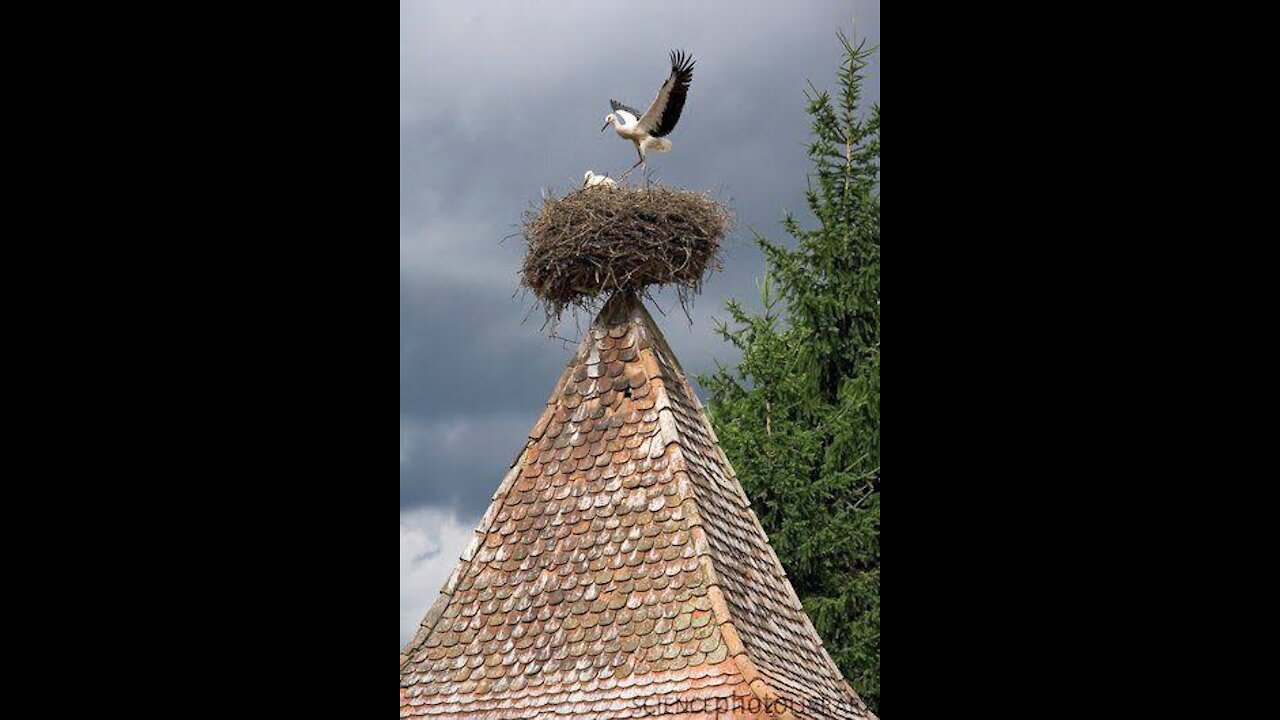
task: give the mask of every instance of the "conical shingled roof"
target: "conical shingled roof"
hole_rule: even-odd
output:
[[[401,653],[401,717],[514,719],[663,717],[678,720],[709,717],[807,720],[875,718],[840,675],[808,619],[750,506],[686,377],[649,313],[632,294],[616,294],[603,308],[553,392],[524,449],[501,484],[471,543],[416,636]]]

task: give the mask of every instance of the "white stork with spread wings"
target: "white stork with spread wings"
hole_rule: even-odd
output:
[[[602,132],[612,123],[619,136],[635,143],[640,160],[624,173],[620,179],[624,179],[633,170],[646,162],[647,152],[668,152],[673,144],[663,137],[672,131],[680,117],[691,81],[694,61],[682,51],[673,51],[670,56],[672,71],[648,109],[642,115],[636,110],[615,100],[609,100],[614,112],[606,116]]]

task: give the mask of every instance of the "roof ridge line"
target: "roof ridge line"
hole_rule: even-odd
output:
[[[859,708],[867,713],[869,718],[878,720],[877,716],[867,707],[859,694],[854,690],[825,646],[825,642],[813,623],[807,611],[802,611],[802,619],[817,640],[823,656],[829,667],[851,695],[859,700],[863,706]],[[784,585],[787,593],[797,606],[803,610],[804,605],[790,580],[790,576],[771,543],[765,545],[774,562],[781,570],[787,581]],[[708,416],[695,395],[694,400],[712,435],[719,462],[736,480],[736,474],[733,470],[724,451],[715,435]],[[747,514],[758,531],[767,538],[768,536],[753,509],[751,509],[748,497]]]
[[[768,714],[780,720],[798,720],[788,707],[778,705],[781,696],[770,686],[743,644],[721,587],[722,583],[706,535],[695,484],[688,479],[689,473],[680,434],[666,386],[667,381],[655,353],[661,349],[678,375],[674,380],[688,385],[687,380],[665,338],[643,305],[639,305],[643,313],[646,329],[653,331],[653,346],[641,352],[641,362],[656,387],[657,395],[654,409],[658,414],[659,435],[665,447],[674,443],[678,454],[673,456],[672,465],[673,474],[682,472],[686,477],[679,480],[685,498],[682,507],[690,533],[690,539],[708,584],[708,595],[721,637],[748,688],[763,705]],[[690,387],[690,392],[709,429],[711,425]]]
[[[464,550],[454,570],[439,591],[439,595],[420,624],[418,631],[401,652],[400,665],[402,672],[413,656],[429,638],[441,619],[457,587],[472,565],[481,540],[488,532],[487,528],[493,521],[491,517],[492,513],[487,511],[474,531],[472,540]],[[524,454],[523,449],[492,498],[490,508],[497,507],[495,502],[498,496],[508,490],[519,475],[518,467]]]
[[[436,693],[442,691],[455,692],[450,683],[463,681],[450,669],[443,669],[441,653],[459,643],[459,638],[448,639],[461,618],[453,608],[483,613],[486,620],[510,611],[504,607],[496,615],[492,608],[477,605],[476,586],[491,573],[515,573],[514,563],[526,555],[506,556],[507,571],[497,561],[518,537],[489,538],[495,531],[527,533],[528,517],[518,511],[530,504],[536,514],[562,500],[561,495],[537,503],[523,496],[548,491],[541,472],[562,456],[574,455],[567,465],[585,458],[578,433],[592,430],[581,422],[593,423],[600,432],[604,428],[586,417],[606,407],[631,408],[623,426],[632,432],[608,441],[610,449],[597,447],[590,456],[606,458],[602,451],[613,453],[612,463],[596,464],[595,468],[605,467],[605,477],[616,492],[624,475],[632,481],[611,501],[625,512],[627,490],[634,496],[643,487],[642,497],[651,501],[658,497],[652,481],[642,486],[633,470],[621,470],[627,451],[632,453],[630,460],[653,458],[655,452],[666,455],[663,483],[672,483],[665,493],[670,520],[683,521],[687,532],[683,556],[689,569],[677,571],[695,588],[694,577],[703,581],[698,605],[676,610],[702,622],[713,620],[706,629],[724,648],[714,654],[733,663],[722,667],[724,679],[708,686],[732,683],[740,697],[761,702],[770,720],[798,720],[797,714],[806,712],[803,704],[809,682],[817,683],[810,689],[837,698],[846,693],[854,704],[838,714],[840,718],[874,717],[836,666],[801,603],[712,426],[708,415],[659,325],[637,296],[619,293],[610,298],[583,335],[526,439],[496,491],[470,542],[414,636],[401,653],[401,717],[416,716],[408,705],[432,715],[448,709]],[[485,678],[469,677],[467,693],[488,693],[493,680],[518,676],[499,672]],[[584,676],[571,668],[563,680],[558,677],[567,669],[563,665],[556,670],[556,691],[568,692]],[[608,391],[611,377],[614,392],[630,399],[635,389],[635,401],[611,400],[589,405],[588,400]],[[739,539],[752,546],[749,565],[740,566],[734,549]],[[582,551],[582,532],[598,533],[598,528],[578,528],[570,539],[578,545],[565,545],[565,552]],[[642,451],[622,442],[646,426],[638,440],[645,438]],[[503,652],[487,645],[481,651],[467,650],[467,656],[484,657]],[[573,466],[564,471],[547,470],[548,477],[555,473],[557,489],[565,485],[564,474],[574,470]],[[791,642],[799,650],[779,653],[773,641]],[[764,634],[777,622],[788,628],[767,640]],[[538,546],[559,552],[560,533],[553,539]],[[605,549],[623,550],[630,544],[614,538]],[[648,552],[649,562],[655,561],[655,550],[639,551],[632,542],[626,553]],[[512,587],[536,581],[527,576],[519,581],[507,580]],[[551,440],[572,429],[572,446],[566,446],[566,437]],[[589,508],[584,520],[600,521]],[[565,556],[556,566],[582,559]],[[558,598],[542,604],[549,608],[563,602]],[[629,662],[621,672],[625,678],[632,674]],[[588,482],[604,483],[598,474]],[[563,599],[581,604],[577,596]],[[558,513],[573,513],[566,505]],[[461,637],[462,642],[472,642],[475,637]],[[501,541],[494,556],[494,539]],[[762,575],[758,577],[748,567],[757,568]],[[773,587],[780,581],[788,591]],[[574,616],[584,611],[575,604]],[[657,521],[643,520],[657,529]],[[763,581],[767,584],[758,588],[752,583]],[[503,660],[505,670],[514,660]],[[781,614],[774,620],[769,618],[774,612]],[[617,573],[611,582],[621,582]],[[763,589],[763,597],[752,597]],[[515,660],[517,666],[529,658]],[[622,592],[633,593],[628,585]],[[636,406],[618,404],[632,401]],[[475,572],[484,576],[474,580]],[[474,689],[477,679],[482,687]],[[433,641],[439,635],[444,642]],[[760,609],[751,603],[758,600]]]
[[[716,454],[714,458],[735,482],[731,484],[743,501],[743,510],[761,536],[766,538],[765,549],[786,580],[783,584],[789,597],[801,611],[800,615],[814,637],[829,668],[870,720],[879,720],[852,687],[830,654],[794,588],[787,572],[753,509],[752,504],[725,453],[704,406],[688,383],[687,376],[661,330],[642,303],[636,302],[646,327],[652,331],[653,347],[642,353],[641,359],[647,372],[661,384],[654,410],[659,413],[659,431],[667,446],[675,441],[680,452],[679,460],[684,472],[688,473],[683,447],[666,385],[666,376],[653,353],[660,351],[677,376],[672,379],[686,386],[686,394],[710,436]],[[725,642],[753,693],[769,708],[780,698],[750,656],[738,633],[722,590],[720,580],[703,526],[701,514],[696,500],[685,510],[697,558],[707,560],[703,564],[709,585],[709,596]],[[770,711],[784,720],[795,720],[795,716],[784,706],[779,715],[777,710]],[[697,497],[696,484],[689,482],[688,487],[692,497]]]
[[[517,453],[506,475],[491,498],[490,504],[474,531],[472,540],[459,558],[459,563],[440,590],[437,598],[420,624],[418,631],[401,652],[400,667],[402,671],[438,625],[458,584],[470,568],[481,543],[490,531],[502,506],[497,501],[509,491],[521,474],[520,469],[531,446],[535,446],[551,420],[561,393],[571,378],[580,357],[589,352],[596,345],[592,330],[598,323],[610,324],[604,316],[606,307],[615,315],[635,298],[615,292],[583,335],[547,399],[544,409],[532,427],[524,445]],[[636,300],[635,305],[643,306]]]
[[[525,444],[517,453],[506,475],[492,496],[489,506],[474,530],[472,539],[459,558],[459,562],[441,589],[437,598],[420,624],[418,631],[402,651],[400,657],[400,668],[402,672],[413,656],[429,638],[441,619],[459,583],[469,570],[481,543],[491,529],[502,506],[497,501],[509,491],[521,474],[520,469],[531,446],[535,445],[534,437],[541,435],[553,416],[557,397],[572,374],[574,363],[571,359],[553,389],[542,412],[533,425]],[[576,359],[586,343],[593,340],[589,329],[572,358]]]

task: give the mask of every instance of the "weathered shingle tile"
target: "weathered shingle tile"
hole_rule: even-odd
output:
[[[635,298],[618,295],[607,304],[571,360],[469,547],[417,636],[401,655],[401,717],[514,718],[623,718],[653,716],[656,709],[676,720],[699,718],[871,718],[841,678],[796,599],[677,361],[649,314]],[[801,705],[818,697],[834,703],[825,709]],[[776,699],[795,710],[757,706]],[[756,706],[716,708],[731,699]]]

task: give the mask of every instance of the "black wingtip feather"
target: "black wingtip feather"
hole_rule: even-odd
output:
[[[695,62],[691,55],[682,50],[674,50],[670,52],[671,67],[673,71],[683,75],[691,71]]]
[[[674,50],[670,52],[671,67],[671,76],[667,82],[672,83],[667,101],[667,105],[652,134],[659,137],[669,134],[674,128],[680,117],[686,98],[687,92],[691,83],[694,61],[691,55],[682,50]]]

